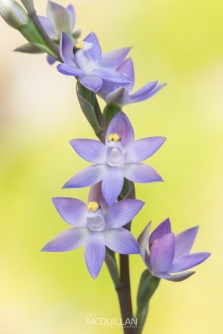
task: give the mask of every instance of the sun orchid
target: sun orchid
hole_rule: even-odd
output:
[[[109,206],[117,199],[122,189],[125,178],[133,182],[146,183],[162,181],[161,177],[152,167],[142,163],[141,162],[154,154],[165,141],[165,137],[150,137],[134,141],[134,132],[131,124],[128,118],[123,112],[119,112],[112,120],[107,130],[105,144],[95,140],[83,139],[73,139],[70,142],[75,151],[84,159],[95,164],[86,168],[75,175],[64,185],[64,188],[80,188],[94,185],[102,180],[102,193]]]
[[[73,39],[73,43],[80,35],[80,29],[73,31],[75,24],[76,20],[76,16],[74,8],[71,4],[65,8],[62,6],[51,1],[48,1],[46,13],[47,11],[47,17],[38,16],[39,21],[47,34],[53,42],[58,46],[60,42],[61,31],[65,32]],[[29,43],[21,46],[16,49],[16,51],[28,53],[39,53],[43,52],[37,47]],[[47,60],[50,65],[54,64],[56,61],[56,59],[48,54]]]
[[[196,271],[189,271],[183,272],[205,261],[211,254],[207,252],[202,252],[189,254],[195,240],[198,231],[198,227],[188,229],[176,235],[174,235],[171,231],[170,219],[166,219],[155,229],[149,237],[150,228],[152,227],[150,222],[139,237],[138,242],[140,246],[142,257],[148,269],[154,276],[176,282],[184,280],[194,274]],[[147,250],[147,245],[148,243],[149,254]]]
[[[86,264],[90,273],[93,278],[97,277],[102,266],[105,256],[105,246],[116,252],[123,254],[140,254],[139,247],[135,239],[129,231],[122,227],[131,221],[141,209],[145,202],[139,200],[129,199],[118,202],[109,207],[104,200],[101,191],[101,186],[98,184],[92,187],[90,191],[87,205],[83,202],[74,198],[65,198],[61,197],[53,198],[53,202],[58,212],[65,221],[73,227],[61,233],[45,245],[42,251],[47,252],[64,252],[73,250],[83,245],[85,249],[84,252]]]
[[[76,39],[80,36],[80,29],[73,32],[74,26],[75,26],[76,18],[74,7],[70,4],[65,8],[51,1],[48,1],[47,8],[47,17],[38,16],[41,23],[44,29],[51,39],[58,45],[60,41],[61,32],[65,32]],[[56,60],[52,56],[48,55],[47,60],[49,64],[53,64]]]
[[[128,58],[115,70],[126,75],[130,79],[131,83],[123,85],[117,83],[109,82],[105,82],[101,88],[98,92],[98,95],[106,101],[107,103],[112,102],[120,106],[120,108],[126,105],[134,103],[143,101],[153,96],[162,88],[167,84],[164,83],[159,85],[157,80],[149,83],[144,86],[133,94],[131,92],[134,86],[134,69],[132,59]]]
[[[66,33],[62,33],[60,45],[60,53],[64,63],[57,66],[58,71],[66,75],[79,77],[80,83],[91,91],[97,92],[102,86],[104,81],[114,82],[121,84],[126,84],[131,82],[125,74],[115,71],[115,70],[124,60],[131,48],[129,47],[116,50],[102,55],[101,47],[95,34],[92,32],[82,41],[74,45],[71,39]]]

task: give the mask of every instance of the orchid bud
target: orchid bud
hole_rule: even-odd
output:
[[[28,20],[28,16],[24,9],[15,1],[13,0],[0,0],[0,14],[2,17],[7,23],[7,24],[16,29],[19,29],[27,24]]]
[[[34,3],[33,5],[33,0],[21,0],[21,1],[29,14],[35,12]]]

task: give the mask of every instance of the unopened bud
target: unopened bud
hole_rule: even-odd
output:
[[[0,14],[2,17],[7,23],[7,24],[16,29],[19,29],[27,24],[28,20],[28,16],[24,9],[15,1],[13,0],[0,0]]]
[[[30,14],[34,12],[35,12],[34,3],[33,5],[33,0],[21,0],[21,1],[28,12]]]

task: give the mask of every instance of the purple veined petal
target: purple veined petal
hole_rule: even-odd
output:
[[[69,33],[71,32],[70,29],[71,24],[70,15],[66,8],[62,7],[62,6],[55,3],[51,1],[48,1],[47,8],[47,15],[51,23],[54,27],[55,31],[57,31],[58,38],[60,36],[60,32],[65,32]]]
[[[211,254],[207,252],[202,252],[198,253],[191,254],[184,256],[177,261],[172,263],[172,264],[169,270],[167,270],[171,273],[180,272],[191,268],[201,263],[207,259]]]
[[[61,57],[66,64],[71,65],[77,67],[76,63],[75,62],[73,51],[73,43],[70,37],[66,33],[62,32],[61,34],[60,41],[60,53]],[[84,73],[82,70],[82,74]]]
[[[56,197],[57,198],[52,198],[52,200],[57,210],[63,219],[69,224],[79,227],[87,227],[87,208],[86,204],[79,200],[74,198]]]
[[[60,64],[57,66],[57,70],[61,73],[69,76],[78,76],[83,75],[83,71],[80,69],[76,67],[63,63],[64,64]]]
[[[187,271],[189,272],[179,273],[181,274],[170,275],[167,273],[161,273],[156,275],[157,277],[165,279],[171,281],[175,282],[179,282],[184,280],[188,278],[194,274],[196,272],[194,271]]]
[[[107,93],[106,99],[107,103],[112,102],[122,107],[125,105],[129,104],[130,98],[129,100],[129,95],[128,90],[124,87],[120,87],[115,90],[108,94]]]
[[[132,126],[127,116],[121,111],[119,113],[115,115],[115,116],[110,123],[106,134],[106,143],[107,141],[107,137],[111,134],[117,134],[120,136],[122,144],[124,148],[127,148],[127,146],[133,143],[134,139],[134,131]]]
[[[124,181],[123,175],[122,168],[118,167],[108,167],[108,168],[102,179],[102,192],[105,199],[108,204],[108,205],[112,205],[115,201],[119,195],[122,189]]]
[[[95,279],[98,275],[102,266],[105,256],[105,245],[103,232],[90,232],[85,244],[85,248],[84,252],[86,264],[90,274]]]
[[[147,262],[148,256],[147,248],[146,248],[149,237],[149,234],[151,226],[151,221],[145,228],[140,235],[137,240],[139,245],[142,256],[145,263]]]
[[[146,93],[138,97],[133,95],[137,94],[137,96],[140,90],[135,93],[131,95],[130,96],[130,103],[136,103],[142,101],[143,101],[152,97],[153,96],[165,86],[166,86],[166,83],[162,83],[164,84],[157,84],[151,91],[146,94]],[[147,86],[145,86],[141,89],[143,89]]]
[[[58,235],[53,239],[45,245],[41,251],[46,252],[64,252],[73,250],[83,245],[88,237],[89,233],[89,229],[85,228],[75,227],[73,227],[69,229],[64,231]]]
[[[161,177],[152,167],[145,164],[139,163],[130,163],[132,164],[128,164],[124,165],[123,170],[124,177],[133,182],[141,183],[145,183],[158,182],[163,181]]]
[[[140,254],[140,250],[137,242],[131,233],[127,230],[123,228],[116,228],[114,229],[108,229],[104,230],[104,233],[105,245],[112,250],[121,254]]]
[[[141,209],[145,203],[143,201],[131,199],[126,199],[113,204],[113,205],[108,208],[105,218],[105,224],[106,228],[118,228],[123,226],[130,222],[137,214]]]
[[[152,244],[150,248],[150,264],[152,271],[154,274],[167,272],[168,270],[171,266],[173,259],[174,255],[175,241],[175,237],[173,233],[169,233]]]
[[[175,236],[175,248],[174,261],[176,261],[180,258],[184,256],[188,255],[192,247],[196,237],[198,230],[199,227],[198,226],[186,230],[180,233]]]
[[[131,103],[143,101],[143,100],[147,99],[148,94],[157,86],[158,82],[157,80],[152,82],[151,82],[147,84],[136,92],[134,94],[130,95]]]
[[[90,190],[88,198],[88,202],[94,201],[98,202],[102,209],[104,214],[108,211],[107,210],[109,207],[103,196],[101,188],[102,184],[102,182],[99,182],[91,187]]]
[[[103,55],[102,56],[98,66],[103,67],[110,69],[116,69],[124,60],[127,55],[131,49],[131,47],[126,47],[124,48],[118,49],[107,53]]]
[[[119,72],[105,68],[97,68],[92,72],[96,75],[104,80],[110,81],[116,83],[122,84],[126,84],[130,83],[130,81],[127,76]],[[91,50],[90,48],[89,52]]]
[[[127,59],[115,70],[126,75],[130,79],[131,83],[125,86],[127,89],[129,93],[130,93],[133,88],[135,79],[134,76],[134,70],[133,63],[131,58],[129,58]]]
[[[84,40],[85,42],[92,43],[92,46],[88,51],[90,54],[95,64],[96,64],[100,61],[102,53],[100,44],[99,43],[98,39],[95,34],[96,33],[91,32]]]
[[[75,25],[76,20],[76,16],[74,8],[72,4],[71,4],[67,6],[67,10],[69,14],[70,18],[70,31],[72,31]]]
[[[164,137],[151,137],[147,138],[144,138],[136,141],[129,146],[125,153],[125,163],[130,163],[139,162],[144,160],[152,156],[162,145],[165,142],[166,138]]]
[[[73,148],[77,153],[80,156],[84,159],[90,162],[97,163],[105,164],[106,162],[106,148],[104,144],[99,141],[95,140],[85,139],[74,139],[70,141],[70,143]]]
[[[42,16],[38,16],[38,18],[42,26],[47,34],[50,38],[55,40],[59,39],[59,36],[56,30],[49,19]]]
[[[53,57],[49,55],[47,55],[47,61],[49,65],[53,65],[56,61],[57,60]]]
[[[80,77],[80,83],[87,88],[92,91],[96,93],[101,87],[103,84],[103,80],[98,76],[94,74],[88,74],[90,75],[85,75]]]
[[[154,241],[163,237],[167,234],[171,233],[171,227],[169,218],[168,218],[161,223],[158,226],[151,234],[149,240],[149,246],[151,246]],[[176,242],[175,240],[175,244],[176,246]]]
[[[64,188],[79,188],[91,186],[101,181],[106,173],[109,167],[105,165],[102,165],[96,164],[86,168],[74,175],[71,179],[67,181],[63,187]]]

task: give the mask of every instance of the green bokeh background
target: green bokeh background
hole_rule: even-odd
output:
[[[208,1],[196,0],[152,0],[148,1],[118,0],[77,0],[73,2],[77,15],[76,28],[81,28],[83,37],[93,30],[97,35],[105,52],[124,46],[134,46],[131,52],[135,67],[136,78],[135,89],[155,79],[169,84],[151,100],[124,108],[135,129],[136,138],[161,135],[167,137],[166,143],[148,162],[161,174],[166,182],[148,185],[136,185],[137,197],[147,202],[133,223],[133,233],[136,237],[151,219],[153,228],[169,216],[175,233],[200,224],[200,228],[193,251],[209,251],[213,254],[206,262],[196,268],[196,274],[184,282],[174,283],[163,281],[152,299],[144,333],[163,334],[197,334],[222,333],[223,325],[223,216],[222,212],[223,184],[223,23],[223,2],[219,0]],[[31,56],[10,52],[25,41],[23,37],[0,20],[1,47],[0,98],[0,190],[1,194],[0,207],[0,334],[24,334],[123,333],[119,328],[108,329],[101,326],[86,326],[85,317],[90,313],[102,313],[105,318],[119,318],[119,305],[105,264],[98,278],[94,281],[87,271],[83,257],[83,248],[68,253],[48,254],[39,251],[46,242],[67,227],[52,205],[51,196],[72,196],[86,201],[88,189],[60,190],[61,186],[76,172],[89,165],[76,155],[68,143],[71,138],[94,138],[94,134],[81,112],[76,97],[74,79],[59,74],[54,66],[48,66],[44,55]],[[131,256],[131,270],[134,310],[138,282],[145,265],[138,256]],[[46,0],[38,0],[35,5],[39,14],[45,15]],[[67,5],[66,1],[60,0],[61,5]]]

